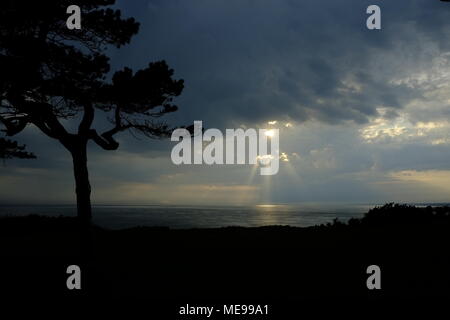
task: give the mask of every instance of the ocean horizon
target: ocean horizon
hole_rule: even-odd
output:
[[[248,206],[224,206],[172,205],[93,205],[93,223],[101,227],[112,229],[122,229],[140,226],[159,227],[167,227],[175,229],[208,228],[217,228],[233,226],[248,227],[256,227],[276,225],[299,227],[307,227],[329,223],[336,219],[345,222],[352,218],[360,218],[370,209],[381,204],[268,204]],[[29,215],[60,216],[76,216],[76,205],[9,205],[0,205],[0,216],[22,216]],[[443,205],[441,204],[415,204],[419,205]]]

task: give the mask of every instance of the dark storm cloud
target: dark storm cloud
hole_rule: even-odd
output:
[[[429,170],[450,170],[450,164],[448,160],[450,157],[450,150],[448,146],[416,145],[407,145],[393,150],[379,150],[377,153],[377,157],[383,160],[379,162],[379,169],[384,170],[390,170],[394,171],[399,170],[414,170],[418,171]]]
[[[177,100],[182,109],[174,118],[178,121],[206,120],[210,126],[222,126],[230,122],[257,122],[275,118],[291,118],[300,122],[312,118],[332,123],[350,119],[361,124],[376,113],[375,108],[381,105],[397,109],[418,93],[404,87],[387,83],[390,73],[373,75],[367,67],[377,51],[389,51],[399,38],[414,43],[417,33],[423,33],[445,46],[449,39],[445,27],[450,16],[450,8],[439,1],[378,1],[382,9],[383,31],[368,31],[365,25],[366,16],[365,11],[371,1],[333,1],[329,0],[311,1],[275,1],[149,1],[145,10],[140,4],[120,3],[125,13],[136,15],[142,23],[140,33],[129,48],[116,55],[114,61],[120,64],[130,63],[137,67],[143,65],[150,59],[167,59],[178,75],[186,80],[185,93]],[[361,87],[359,91],[343,88],[343,83],[349,78]]]

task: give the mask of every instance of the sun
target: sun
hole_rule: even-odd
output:
[[[271,129],[272,130],[267,130],[265,131],[265,135],[271,138],[274,137],[275,133],[275,131]]]

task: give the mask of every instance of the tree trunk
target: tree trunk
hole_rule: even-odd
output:
[[[86,226],[89,226],[91,222],[92,213],[90,197],[91,191],[91,187],[89,181],[89,177],[87,165],[87,141],[81,141],[74,147],[71,150],[73,161],[75,182],[76,186],[77,210],[77,215],[81,223]]]
[[[81,229],[80,228],[81,252],[81,256],[89,260],[93,254],[93,243],[94,239],[93,230],[91,226],[92,211],[90,198],[91,190],[87,165],[87,139],[81,137],[77,137],[71,141],[67,145],[72,155],[76,190],[77,208],[77,214]]]

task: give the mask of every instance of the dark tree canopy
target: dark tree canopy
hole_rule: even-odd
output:
[[[7,140],[9,139],[0,138],[0,158],[3,159],[19,158],[24,159],[28,159],[35,158],[35,156],[31,153],[25,151],[25,147],[24,145],[20,145],[15,141]]]
[[[66,147],[70,147],[70,139],[73,134],[79,135],[95,142],[104,149],[115,149],[119,146],[112,136],[122,131],[131,130],[152,137],[158,137],[169,133],[169,126],[156,119],[163,115],[178,110],[172,103],[172,98],[179,95],[183,88],[183,80],[172,80],[173,72],[164,61],[149,64],[147,68],[134,72],[128,68],[115,72],[112,78],[112,82],[105,80],[110,70],[109,60],[105,53],[106,47],[110,45],[118,47],[128,43],[133,35],[138,32],[139,25],[133,18],[123,19],[119,10],[110,9],[115,0],[82,0],[77,2],[82,11],[82,30],[69,30],[66,26],[67,13],[66,8],[73,3],[65,0],[35,1],[4,1],[0,2],[0,119],[8,136],[13,136],[21,131],[29,124],[33,124],[50,137],[60,140]],[[112,126],[110,130],[100,133],[91,127],[96,110],[108,112]],[[68,133],[59,120],[76,117],[80,113],[84,114],[77,133]]]
[[[76,3],[81,9],[81,30],[68,28],[66,23],[69,16],[66,12],[72,1],[62,0],[1,0],[0,5],[0,125],[7,136],[15,136],[31,123],[48,136],[59,141],[72,154],[77,200],[78,216],[88,223],[91,216],[90,196],[91,192],[87,164],[87,142],[92,141],[105,150],[115,150],[120,146],[113,136],[126,130],[152,138],[168,136],[173,130],[160,119],[163,115],[176,111],[177,107],[173,102],[173,98],[181,94],[184,86],[183,80],[172,80],[173,72],[164,61],[149,63],[146,68],[134,72],[127,67],[110,75],[110,66],[106,51],[109,46],[122,47],[138,32],[139,25],[133,18],[123,19],[120,11],[111,8],[115,0],[80,0]],[[11,140],[4,140],[5,156],[25,156],[23,148]],[[102,133],[93,128],[94,119],[98,114],[111,122],[111,127]],[[77,132],[68,132],[62,120],[80,119]]]

